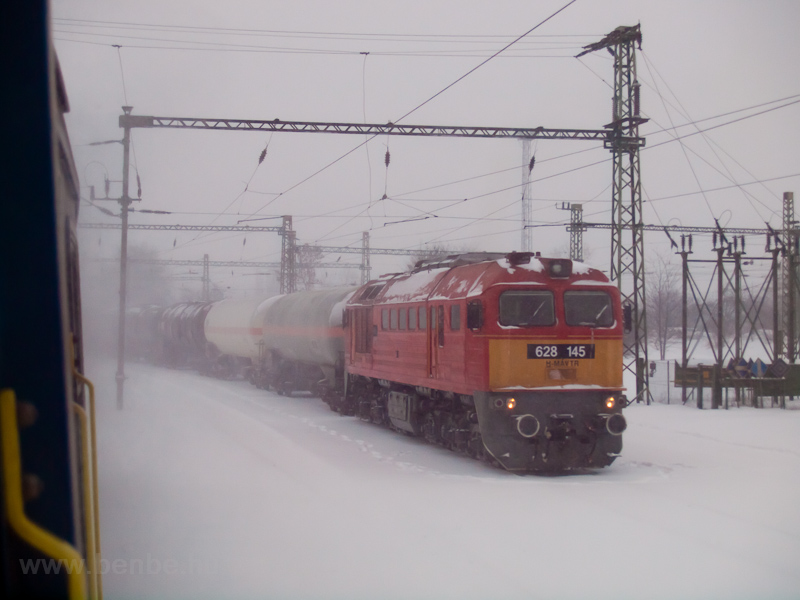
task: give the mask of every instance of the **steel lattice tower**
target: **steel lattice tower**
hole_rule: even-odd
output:
[[[794,363],[798,356],[798,339],[796,305],[798,280],[797,265],[798,258],[797,235],[794,206],[794,192],[785,192],[783,196],[783,239],[782,300],[782,324],[784,336],[784,355],[789,363]]]
[[[623,305],[631,307],[633,331],[624,341],[625,368],[635,374],[637,383],[637,398],[644,394],[649,401],[647,364],[648,360],[645,290],[644,245],[642,222],[642,201],[640,171],[640,147],[644,144],[638,133],[638,126],[647,120],[640,117],[639,86],[636,73],[636,46],[642,47],[640,25],[629,27],[619,27],[597,43],[589,45],[583,54],[605,48],[614,56],[614,90],[612,122],[607,126],[612,133],[603,145],[613,153],[611,268],[611,278],[620,288]],[[631,237],[626,241],[625,236],[628,231]]]
[[[368,231],[364,231],[362,234],[362,253],[361,276],[361,281],[362,285],[367,283],[370,279],[371,275],[370,254],[370,236]]]
[[[282,248],[280,282],[280,294],[288,294],[296,291],[295,254],[295,239],[296,233],[292,228],[292,216],[283,216]]]
[[[570,204],[570,225],[568,229],[570,233],[570,259],[581,262],[584,260],[583,255],[583,232],[587,229],[583,224],[583,213],[582,204]]]

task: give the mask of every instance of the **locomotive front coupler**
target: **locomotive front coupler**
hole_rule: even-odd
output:
[[[545,438],[550,441],[563,441],[577,433],[573,423],[574,416],[571,414],[551,414],[549,419],[550,421],[544,432]]]

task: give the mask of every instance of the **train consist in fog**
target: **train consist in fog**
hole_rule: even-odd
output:
[[[288,394],[301,389],[318,394],[333,410],[379,424],[514,471],[555,471],[610,465],[620,453],[626,422],[622,412],[623,315],[619,293],[602,272],[575,261],[514,252],[462,254],[437,261],[421,261],[410,272],[388,275],[361,286],[308,291],[257,300],[225,300],[214,303],[184,303],[164,309],[152,307],[130,312],[131,353],[171,367],[190,367],[217,377],[243,376],[257,386]]]

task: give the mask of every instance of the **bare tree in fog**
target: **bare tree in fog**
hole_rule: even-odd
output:
[[[471,250],[454,248],[443,244],[436,244],[428,246],[411,256],[406,264],[406,270],[410,271],[415,267],[418,262],[423,261],[438,260],[446,258],[448,256],[472,251]]]
[[[304,244],[296,247],[295,252],[295,272],[298,290],[311,290],[318,283],[316,269],[321,266],[323,259],[323,255],[320,250],[308,244]]]
[[[669,259],[656,253],[647,272],[647,309],[648,331],[659,352],[661,360],[665,360],[667,347],[676,340],[680,339],[681,313],[681,280],[680,273],[677,267],[669,263]]]

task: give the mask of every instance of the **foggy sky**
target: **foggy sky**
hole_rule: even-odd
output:
[[[87,143],[122,138],[117,119],[125,103],[143,115],[384,123],[396,121],[559,8],[566,0],[531,2],[425,1],[273,2],[238,0],[228,2],[53,0],[54,34],[71,106],[67,120],[82,186],[96,185],[100,194],[105,174],[112,182],[111,196],[120,194],[122,151],[118,144],[90,148]],[[800,99],[798,73],[800,5],[796,2],[648,1],[578,1],[524,39],[403,120],[404,124],[524,127],[599,128],[611,121],[612,62],[605,50],[575,59],[582,46],[598,40],[617,26],[641,23],[644,43],[637,59],[643,111],[651,120],[639,130],[648,140],[641,157],[645,223],[712,226],[716,217],[724,226],[781,227],[781,196],[798,185],[800,105],[796,104],[666,144],[669,138],[694,132],[693,120],[702,130]],[[135,208],[173,211],[172,215],[132,214],[133,223],[235,224],[244,219],[292,214],[299,243],[360,246],[362,231],[370,231],[372,247],[414,249],[437,244],[472,250],[508,251],[520,248],[521,142],[509,140],[379,137],[304,183],[296,185],[363,142],[364,137],[284,133],[133,130],[133,196],[138,172],[144,198]],[[558,208],[563,201],[583,203],[586,222],[610,222],[611,162],[601,143],[536,141],[532,191],[535,249],[546,253],[567,253],[569,213]],[[279,261],[278,235],[210,235],[132,232],[131,243],[147,245],[163,258]],[[584,234],[587,262],[607,270],[611,232],[595,229]],[[118,231],[84,233],[92,252],[113,257],[118,250]],[[402,268],[406,258],[373,257],[373,275]],[[252,279],[224,270],[213,275],[222,287],[248,286]],[[84,202],[81,220],[113,223],[114,219]],[[647,233],[647,250],[667,252],[668,241],[663,233]],[[356,271],[330,273],[330,278],[359,278]],[[695,250],[710,251],[710,239],[695,242]],[[342,255],[341,262],[358,262],[359,255]],[[764,244],[760,238],[750,246],[756,254]],[[260,166],[257,158],[268,144],[267,157]],[[762,107],[708,119],[765,103]],[[734,186],[773,178],[761,185]],[[268,219],[251,224],[279,225]]]

